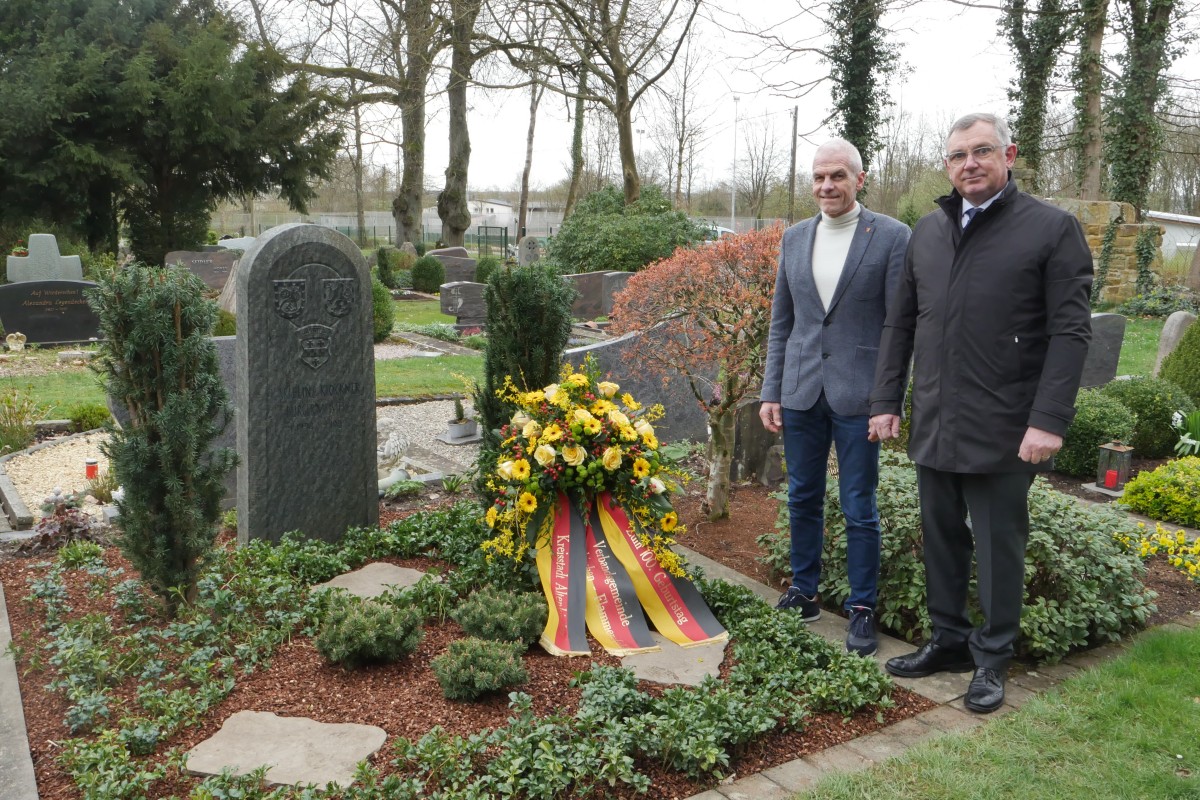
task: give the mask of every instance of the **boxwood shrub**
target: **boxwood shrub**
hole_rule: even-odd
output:
[[[1179,437],[1171,423],[1172,415],[1181,411],[1185,416],[1195,410],[1195,404],[1183,389],[1170,381],[1160,378],[1140,376],[1122,380],[1114,380],[1102,388],[1101,392],[1122,402],[1135,416],[1135,429],[1130,443],[1134,447],[1135,455],[1146,458],[1161,458],[1170,456]]]
[[[1159,374],[1161,378],[1171,381],[1185,390],[1196,404],[1200,404],[1200,325],[1194,322],[1187,329],[1173,351],[1164,358]]]
[[[426,293],[437,293],[441,284],[445,282],[445,270],[443,264],[435,256],[421,256],[414,264],[411,271],[412,286],[415,291]]]
[[[1107,395],[1096,389],[1090,389],[1079,392],[1076,403],[1076,416],[1067,430],[1062,448],[1054,459],[1054,466],[1057,471],[1077,477],[1094,479],[1098,465],[1098,446],[1111,441],[1131,442],[1135,429],[1135,416],[1119,399]]]
[[[1056,661],[1073,649],[1116,640],[1129,631],[1142,627],[1153,609],[1154,592],[1145,589],[1141,580],[1145,568],[1136,554],[1118,540],[1116,533],[1136,539],[1136,527],[1117,511],[1104,506],[1083,506],[1038,478],[1029,494],[1031,529],[1026,555],[1025,602],[1016,652],[1040,661]],[[883,452],[878,496],[882,538],[882,553],[877,618],[886,627],[913,641],[926,639],[932,633],[926,607],[923,552],[915,469],[905,456]],[[826,532],[822,601],[839,607],[849,595],[846,561],[845,522],[839,508],[836,480],[830,479],[826,500]],[[788,565],[787,502],[782,502],[778,530],[759,538],[769,551],[764,560],[783,572]],[[977,585],[973,576],[969,588],[971,615],[977,623],[981,618],[976,601]]]

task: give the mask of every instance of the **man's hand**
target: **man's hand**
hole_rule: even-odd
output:
[[[771,402],[762,402],[760,408],[759,416],[766,430],[772,433],[776,433],[780,431],[782,427],[782,413],[780,404]]]
[[[882,414],[873,416],[869,420],[868,440],[872,442],[883,441],[899,437],[901,421],[899,416],[894,414]]]
[[[1063,437],[1037,428],[1029,427],[1026,432],[1019,450],[1019,456],[1021,460],[1035,464],[1041,463],[1048,460],[1059,451],[1063,443]]]

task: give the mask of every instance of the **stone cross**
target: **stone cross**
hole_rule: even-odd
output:
[[[241,544],[255,537],[278,541],[286,531],[301,530],[307,537],[335,541],[350,527],[370,527],[378,522],[374,364],[370,270],[358,248],[349,238],[331,228],[295,223],[271,228],[247,251],[237,272],[236,394],[238,451],[242,461],[238,473],[238,539]]]
[[[9,282],[66,280],[79,281],[83,280],[81,260],[78,255],[61,256],[55,235],[49,234],[30,234],[28,248],[29,253],[27,257],[7,256],[7,277]]]

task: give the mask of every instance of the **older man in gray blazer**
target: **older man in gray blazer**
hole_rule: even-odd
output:
[[[787,228],[783,236],[773,304],[760,416],[768,431],[782,430],[788,476],[792,582],[776,608],[798,611],[807,622],[820,618],[818,594],[824,533],[824,502],[828,456],[831,443],[837,447],[841,506],[846,522],[850,593],[844,606],[850,617],[846,650],[868,656],[876,650],[875,611],[880,557],[880,539],[876,493],[880,444],[868,440],[868,401],[887,303],[900,278],[910,231],[903,223],[864,208],[855,199],[865,180],[861,157],[852,143],[837,138],[819,147],[813,161],[813,195],[821,210],[819,215]]]

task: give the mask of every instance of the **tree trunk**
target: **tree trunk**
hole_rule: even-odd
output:
[[[733,408],[722,410],[718,407],[709,416],[710,432],[710,440],[708,449],[709,463],[708,483],[704,508],[708,520],[713,521],[729,517],[730,475],[734,446],[736,413]]]
[[[542,93],[544,89],[540,84],[534,83],[530,87],[531,94],[530,101],[525,160],[522,173],[517,228],[516,235],[519,240],[526,235],[528,218],[529,182],[531,171],[536,120],[536,115]]]
[[[365,203],[363,185],[363,167],[362,120],[360,108],[356,105],[353,110],[354,126],[354,155],[352,163],[354,178],[356,217],[356,223],[358,234],[358,242],[360,246],[365,245]]]
[[[412,0],[404,6],[404,15],[406,60],[403,87],[398,93],[401,120],[403,164],[399,194],[393,201],[393,216],[397,230],[397,246],[409,240],[414,243],[422,241],[422,205],[424,184],[425,130],[426,105],[425,92],[432,58],[428,52],[433,29],[430,0]]]
[[[467,90],[474,59],[471,49],[471,39],[480,5],[472,0],[452,3],[451,39],[451,67],[447,91],[449,111],[449,160],[445,175],[445,187],[438,197],[437,208],[442,224],[442,238],[447,246],[462,246],[472,220],[467,197],[469,165],[471,150],[467,116]]]
[[[1077,134],[1080,144],[1080,163],[1076,173],[1081,175],[1080,196],[1086,200],[1102,200],[1103,139],[1101,98],[1103,85],[1102,60],[1102,47],[1107,15],[1108,0],[1091,0],[1084,3],[1083,18],[1082,50],[1077,72],[1078,80],[1078,99]]]
[[[581,64],[578,88],[578,94],[575,101],[575,116],[571,152],[571,174],[567,197],[564,208],[564,220],[570,216],[578,199],[580,185],[582,180],[583,164],[583,145],[585,102],[583,98],[587,85],[587,70],[586,65]]]
[[[621,159],[625,205],[631,205],[637,202],[640,196],[640,179],[637,169],[633,137],[632,118],[632,104],[630,100],[627,77],[619,76],[616,85],[616,119],[618,131],[619,153]]]

